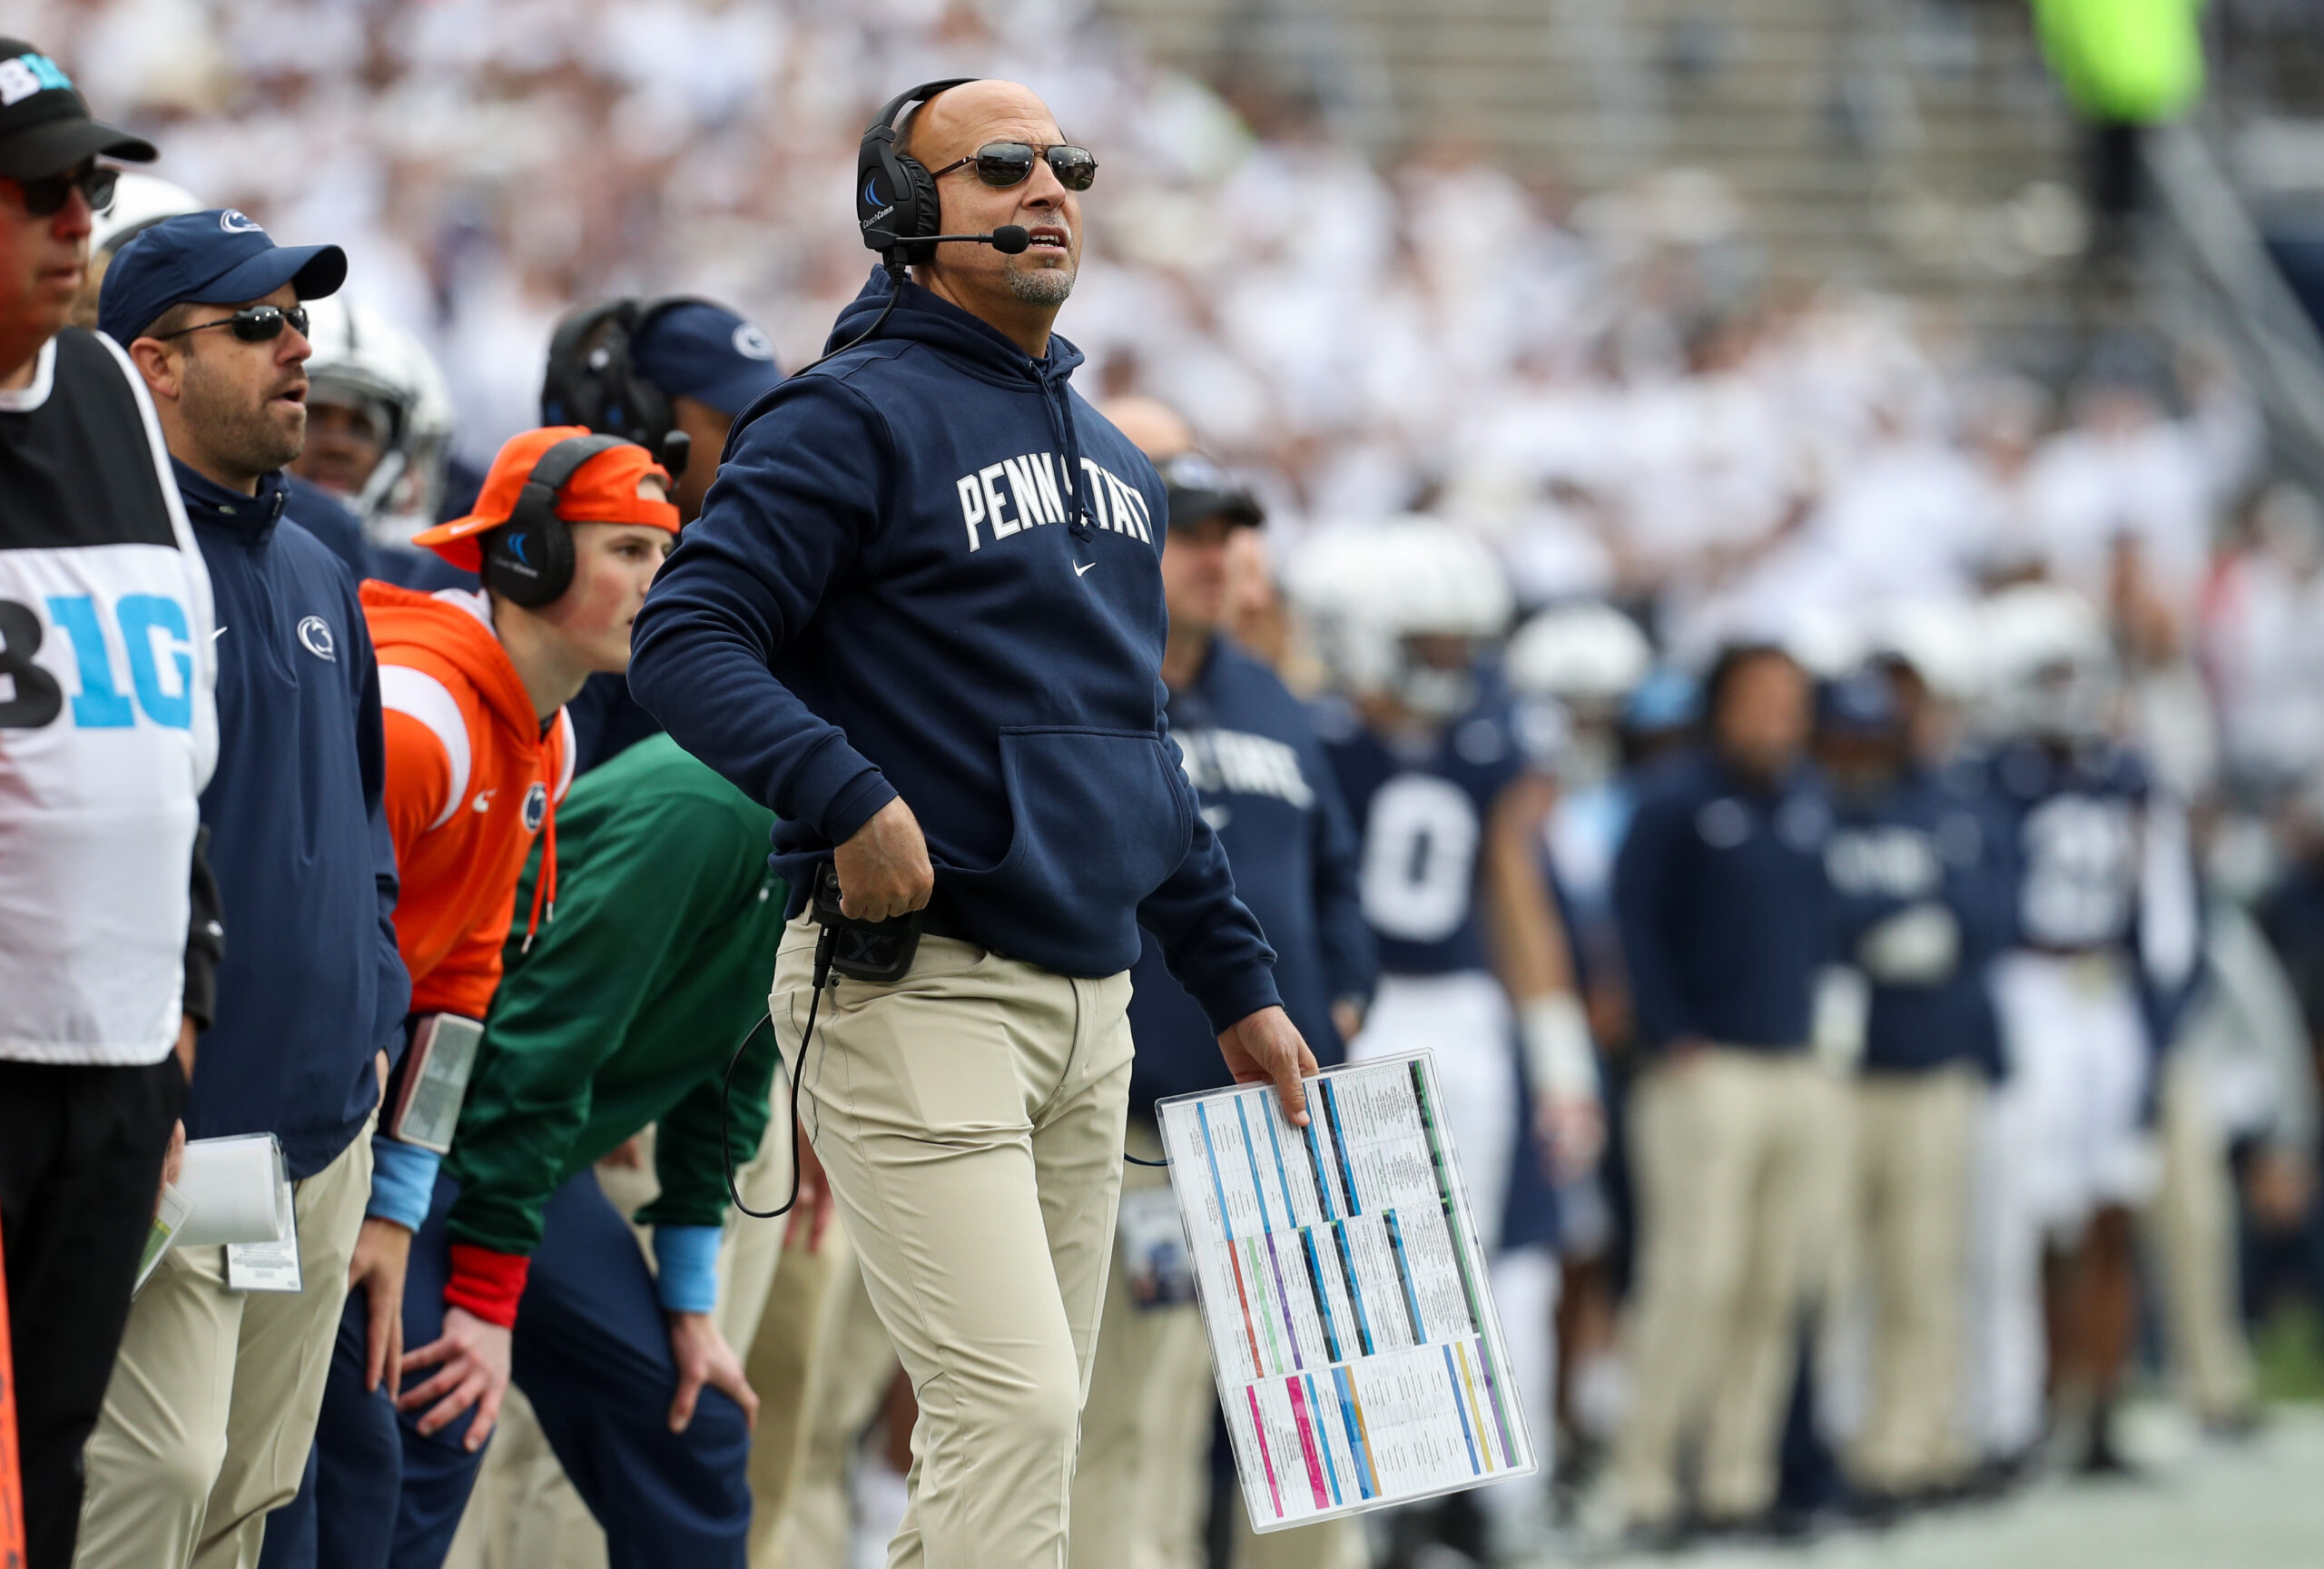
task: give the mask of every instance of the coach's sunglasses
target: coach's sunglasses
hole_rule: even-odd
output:
[[[271,304],[259,304],[238,310],[231,316],[157,335],[162,340],[220,327],[230,327],[239,340],[254,343],[271,340],[280,336],[286,323],[302,336],[308,334],[310,319],[305,307],[294,305],[287,310]]]
[[[53,216],[64,208],[73,190],[80,190],[94,212],[103,212],[113,201],[119,171],[90,161],[61,173],[34,178],[20,178],[16,180],[26,213],[38,218]]]
[[[938,179],[965,166],[973,165],[979,178],[986,186],[1000,189],[1015,186],[1029,177],[1037,158],[1046,162],[1063,187],[1074,192],[1087,191],[1093,183],[1098,163],[1088,149],[1063,143],[1039,148],[1025,143],[998,142],[983,145],[974,153],[934,172]]]

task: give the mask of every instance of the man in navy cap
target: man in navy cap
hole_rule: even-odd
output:
[[[100,329],[126,346],[157,410],[184,508],[210,572],[217,610],[219,765],[199,804],[222,892],[248,924],[220,972],[218,1006],[184,1115],[192,1138],[273,1134],[295,1189],[296,1267],[257,1279],[231,1248],[172,1249],[138,1295],[88,1455],[89,1504],[75,1562],[84,1568],[254,1564],[270,1510],[291,1498],[305,1465],[343,1299],[353,1284],[387,1308],[384,1359],[399,1301],[409,1231],[363,1219],[372,1175],[370,1130],[410,992],[392,923],[397,873],[386,821],[380,678],[352,577],[330,549],[284,513],[284,466],[305,438],[305,308],[344,281],[347,259],[337,246],[281,247],[243,213],[227,208],[170,217],[132,241],[111,263],[100,299]]]
[[[577,423],[636,440],[661,455],[676,481],[671,497],[684,525],[697,517],[735,418],[784,378],[764,331],[722,305],[686,296],[647,301],[618,300],[579,309],[564,318],[553,338],[541,400],[544,424]],[[584,772],[663,728],[630,695],[625,675],[594,676],[567,710],[574,724],[579,769]]]

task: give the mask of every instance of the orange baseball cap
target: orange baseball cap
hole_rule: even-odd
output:
[[[667,500],[656,501],[638,494],[639,484],[649,476],[659,479],[666,494],[672,486],[671,477],[644,446],[629,441],[590,457],[573,474],[560,491],[555,514],[566,522],[627,523],[679,531],[678,508]],[[563,440],[594,434],[582,426],[553,426],[521,432],[505,443],[494,461],[471,514],[414,535],[411,543],[433,549],[454,565],[473,572],[482,569],[482,548],[477,536],[507,524],[533,469],[549,449]]]

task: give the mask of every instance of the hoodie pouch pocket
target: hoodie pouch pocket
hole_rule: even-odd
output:
[[[1118,919],[1162,883],[1181,862],[1191,841],[1194,806],[1189,787],[1162,739],[1156,733],[1058,727],[1005,729],[1000,737],[1002,768],[1014,827],[1009,848],[1000,863],[979,879],[995,891],[1021,892],[1055,909],[1082,911],[1099,922]]]

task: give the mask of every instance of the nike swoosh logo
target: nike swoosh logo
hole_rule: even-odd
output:
[[[1075,570],[1077,577],[1083,576],[1097,564],[1093,561],[1086,564],[1076,565]]]

